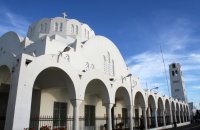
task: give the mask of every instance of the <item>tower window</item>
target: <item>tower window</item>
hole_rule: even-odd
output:
[[[172,64],[172,68],[176,68],[176,64],[174,64],[176,63]]]
[[[176,75],[175,74],[173,70],[172,72],[172,76]]]

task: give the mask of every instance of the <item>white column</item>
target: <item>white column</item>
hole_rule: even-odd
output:
[[[130,124],[129,123],[130,130],[133,130],[133,107],[132,106],[128,106],[129,114],[129,122]]]
[[[165,127],[166,125],[165,114],[165,110],[162,111],[163,119],[163,123]]]
[[[176,111],[177,110],[174,110],[174,113],[175,121],[173,121],[177,123]]]
[[[147,120],[146,107],[144,107],[142,108],[144,115],[144,122],[145,130],[147,130]]]
[[[174,121],[173,120],[173,116],[171,106],[170,109],[170,122],[173,123]]]
[[[157,114],[157,108],[154,108],[153,111],[154,111],[155,121],[156,129],[158,127]]]
[[[114,105],[110,103],[106,103],[108,104],[105,104],[106,108],[107,122],[107,130],[112,130],[112,123],[111,110],[113,106]]]
[[[73,130],[79,130],[79,109],[80,105],[82,102],[82,100],[76,99],[75,100],[71,100],[71,102],[73,106]]]

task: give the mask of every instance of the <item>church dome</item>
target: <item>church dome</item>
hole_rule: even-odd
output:
[[[82,23],[77,20],[73,19],[70,19],[66,18],[66,14],[64,14],[64,17],[46,18],[44,18],[36,22],[32,23],[29,27],[28,33],[27,36],[28,36],[30,40],[35,41],[39,40],[42,37],[46,36],[59,35],[63,37],[63,38],[67,38],[67,36],[69,36],[75,38],[79,37],[79,38],[82,42],[86,41],[91,38],[95,36],[95,34],[93,30],[86,24]]]

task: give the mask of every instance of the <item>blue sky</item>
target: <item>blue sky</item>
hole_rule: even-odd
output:
[[[0,35],[11,30],[16,32],[25,37],[29,24],[31,23],[45,17],[53,17],[60,16],[63,11],[67,12],[69,18],[74,18],[89,25],[94,30],[96,34],[105,36],[112,40],[118,47],[131,70],[133,74],[139,76],[145,89],[146,87],[146,81],[149,89],[155,86],[159,86],[159,92],[168,95],[167,84],[164,75],[164,70],[160,50],[160,45],[162,46],[167,69],[168,71],[168,65],[173,62],[177,62],[181,63],[183,72],[185,78],[188,100],[195,102],[197,107],[199,107],[200,99],[200,43],[200,0],[123,0],[58,0],[43,0],[39,1],[33,0],[18,0],[17,2],[13,0],[0,0]]]

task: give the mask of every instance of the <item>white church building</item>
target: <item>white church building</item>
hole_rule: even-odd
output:
[[[95,35],[95,33],[89,26],[74,19],[69,19],[65,17],[45,18],[31,24],[26,37],[22,37],[14,32],[8,32],[0,37],[0,130],[93,130],[118,130],[116,129],[131,130],[136,129],[143,126],[145,130],[150,129],[160,129],[173,127],[173,122],[176,122],[178,126],[189,124],[189,109],[187,101],[180,100],[170,97],[164,96],[158,93],[154,93],[152,89],[146,90],[142,89],[139,78],[132,75],[118,49],[112,41],[103,36]]]

